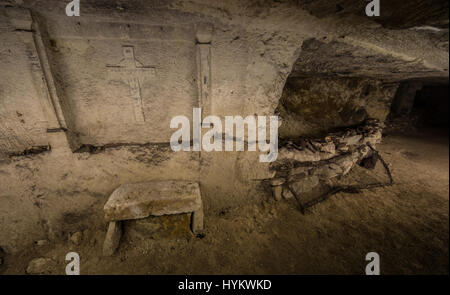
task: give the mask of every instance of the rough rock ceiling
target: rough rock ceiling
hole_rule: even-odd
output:
[[[409,28],[417,26],[432,26],[440,28],[448,28],[449,20],[449,2],[445,0],[412,0],[408,1],[400,0],[391,0],[387,1],[381,1],[381,16],[373,19],[387,28],[400,29]],[[335,15],[345,16],[352,15],[357,15],[364,16],[364,8],[369,1],[345,0],[293,0],[301,7],[307,10],[312,14],[320,18]]]
[[[359,77],[376,78],[382,80],[392,81],[409,79],[421,77],[446,77],[447,73],[445,69],[439,70],[427,68],[420,59],[410,61],[406,61],[388,54],[381,54],[370,49],[355,46],[337,41],[325,42],[315,39],[304,40],[301,50],[300,55],[295,64],[291,73],[291,77],[301,77],[318,75],[327,76],[354,77]]]
[[[441,28],[447,28],[449,23],[449,2],[445,0],[412,0],[408,1],[400,0],[390,0],[388,1],[381,1],[381,16],[374,19],[385,27],[399,29],[410,28],[416,26],[433,26]],[[259,9],[271,7],[280,3],[296,5],[303,9],[320,18],[331,16],[339,16],[343,17],[351,15],[355,15],[364,16],[364,8],[368,2],[364,0],[275,0],[271,1],[249,0],[237,2],[233,0],[223,1],[223,5],[233,4],[247,8],[252,7]],[[151,0],[84,0],[82,5],[88,5],[97,10],[114,10],[118,8],[129,11],[132,10],[138,12],[146,8],[154,8],[165,7],[177,1]],[[47,2],[42,0],[0,0],[0,4],[21,5],[32,6]],[[194,0],[185,2],[199,3],[203,2],[208,3],[209,1]]]

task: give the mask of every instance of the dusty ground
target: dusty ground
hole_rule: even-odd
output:
[[[101,250],[104,233],[100,231],[85,231],[79,247],[67,241],[35,247],[17,255],[4,257],[1,274],[24,274],[29,260],[38,257],[48,257],[57,261],[57,267],[51,271],[55,274],[64,273],[66,253],[73,250],[81,255],[81,274],[264,274],[364,274],[365,254],[372,251],[379,252],[381,259],[381,273],[386,274],[449,274],[449,154],[448,137],[442,135],[433,137],[417,134],[413,136],[388,135],[378,149],[390,165],[396,184],[390,187],[367,190],[359,194],[339,194],[316,206],[304,216],[298,211],[294,200],[275,202],[269,197],[263,197],[260,203],[236,208],[225,208],[219,212],[206,212],[206,228],[204,237],[193,237],[188,231],[171,237],[149,239],[145,241],[127,238],[122,244],[118,252],[113,257],[101,257]],[[359,177],[359,181],[371,181],[373,173],[357,170],[351,177]]]

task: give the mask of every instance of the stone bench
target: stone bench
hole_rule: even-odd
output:
[[[109,198],[104,207],[105,220],[109,222],[108,229],[103,247],[103,253],[106,257],[112,255],[118,247],[122,233],[122,226],[121,221],[128,220],[145,218],[151,216],[160,216],[164,215],[188,213],[192,212],[191,229],[195,234],[200,233],[203,229],[203,209],[199,185],[198,183],[189,181],[153,181],[149,182],[132,184],[123,184],[114,191]]]

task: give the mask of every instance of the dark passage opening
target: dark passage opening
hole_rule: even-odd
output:
[[[391,111],[387,125],[386,133],[426,133],[435,131],[439,131],[444,135],[448,135],[449,113],[449,88],[448,84],[423,81],[406,81],[401,83],[393,100]]]
[[[449,89],[448,85],[427,85],[417,92],[416,94],[412,111],[412,115],[417,118],[416,126],[420,128],[434,128],[448,130],[449,118]]]

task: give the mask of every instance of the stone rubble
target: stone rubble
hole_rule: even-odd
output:
[[[36,245],[40,247],[47,245],[48,245],[48,240],[39,240],[35,242]]]
[[[75,232],[75,233],[71,235],[69,239],[71,240],[69,241],[75,245],[80,245],[82,241],[82,233],[80,232]]]
[[[282,195],[285,200],[288,200],[294,198],[294,196],[290,190],[289,188],[285,187],[283,187],[283,190]]]
[[[28,274],[50,274],[52,270],[56,267],[56,262],[53,260],[49,258],[35,258],[29,262],[26,272]]]

